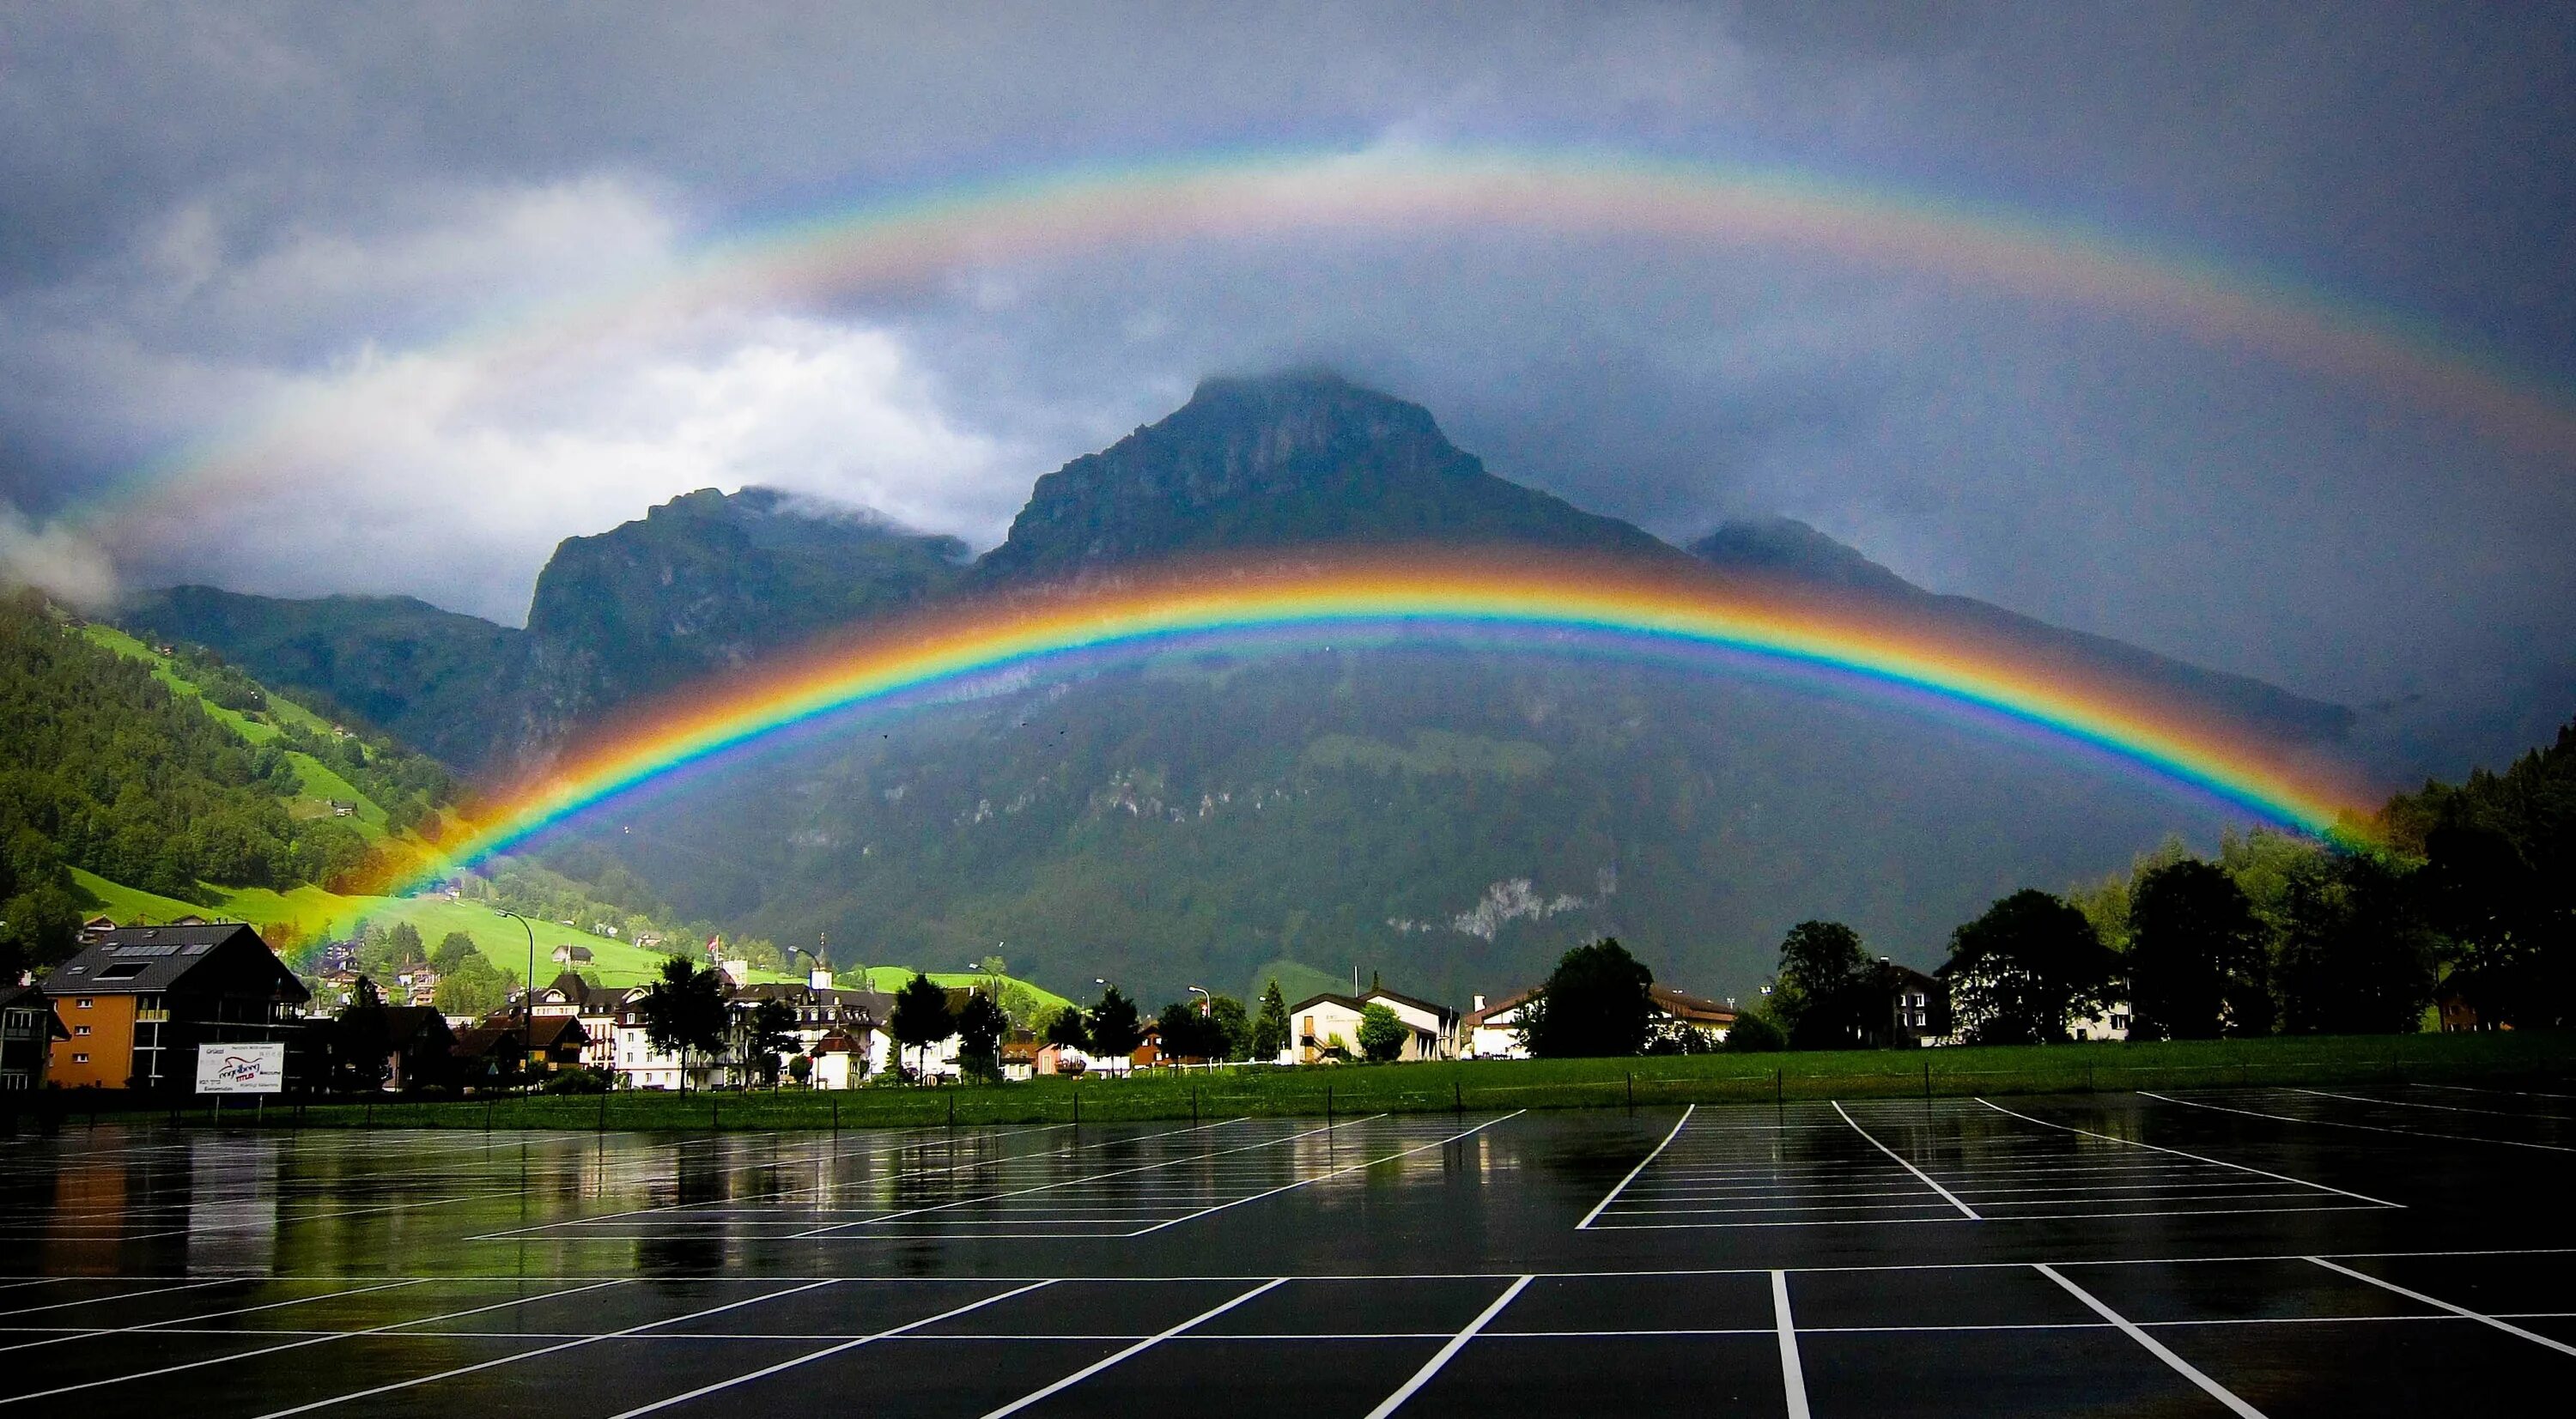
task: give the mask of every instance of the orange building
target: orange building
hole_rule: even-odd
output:
[[[296,1040],[303,1030],[295,1011],[310,994],[255,931],[241,923],[179,926],[121,928],[100,933],[93,943],[44,979],[43,985],[70,1037],[54,1041],[49,1081],[63,1088],[91,1087],[193,1090],[198,1044]]]

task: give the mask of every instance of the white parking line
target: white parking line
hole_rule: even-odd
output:
[[[1680,1134],[1694,1113],[1697,1105],[1687,1105],[1683,1114],[1663,1140],[1620,1180],[1577,1224],[1576,1231],[1589,1229],[1593,1221],[1650,1165],[1663,1153]]]
[[[676,1406],[704,1396],[758,1380],[876,1342],[894,1338],[1054,1284],[1051,1280],[1040,1280],[906,1324],[851,1339],[738,1376],[620,1412],[612,1419],[629,1419]]]
[[[1234,1309],[1284,1284],[1289,1278],[1278,1276],[1223,1303],[1142,1340],[1033,1392],[987,1413],[982,1419],[1002,1419],[1081,1382],[1200,1324]]]
[[[290,1307],[312,1302],[423,1284],[421,1280],[397,1280],[261,1304],[126,1326],[88,1330],[0,1347],[2,1353],[72,1340],[152,1331],[210,1320]]]
[[[1874,1147],[1899,1164],[1955,1207],[1969,1220],[1982,1220],[1979,1213],[1913,1163],[1886,1146],[1855,1121],[1837,1100],[1832,1103],[1836,1113]]]
[[[1144,1235],[1222,1211],[1436,1148],[1455,1142],[1521,1114],[1526,1110],[1515,1110],[1452,1135],[1408,1149],[1349,1165],[1218,1204],[1126,1234],[1131,1237]]]
[[[1018,1197],[1273,1147],[1386,1117],[1382,1114],[1372,1114],[1252,1144],[1194,1154],[1070,1179],[893,1212],[879,1217],[834,1224],[788,1235],[788,1239],[805,1239],[830,1236],[901,1219]],[[1213,1128],[1223,1125],[1211,1124],[1201,1128]],[[1194,1128],[1172,1132],[1201,1131]]]
[[[1462,1329],[1453,1336],[1421,1367],[1396,1390],[1369,1412],[1365,1419],[1386,1419],[1441,1370],[1450,1359],[1505,1309],[1533,1280],[1533,1276],[1523,1275],[1517,1278],[1491,1303]]]
[[[2243,1419],[2267,1419],[2264,1413],[2231,1392],[2106,1304],[2047,1264],[2035,1264],[2036,1270],[2058,1285],[2166,1364]]]
[[[2576,1122],[2568,1116],[2509,1110],[2486,1109],[2360,1096],[2302,1087],[2292,1089],[2293,1092],[2322,1097],[2398,1107],[2542,1121]]]
[[[2317,1256],[2303,1258],[2313,1264],[2440,1309],[2457,1316],[2473,1320],[2524,1339],[2575,1357],[2576,1346],[2518,1327],[2494,1316],[2474,1311]]]
[[[662,1326],[729,1312],[747,1306],[836,1284],[834,1280],[823,1280],[761,1294],[679,1316],[670,1317],[602,1334],[590,1335],[473,1364],[364,1389],[263,1414],[259,1419],[279,1419],[411,1388],[656,1329]]]
[[[2166,1153],[2345,1196],[2382,1207],[2401,1208],[2405,1205],[2315,1182],[2228,1161],[2040,1119],[2005,1108],[1979,1097],[1978,1102],[1995,1111],[2039,1125],[2158,1152]],[[2163,1099],[2164,1096],[2138,1091],[2145,1097]]]
[[[2287,1115],[2220,1105],[2195,1100],[2172,1097],[2141,1090],[2142,1096],[2177,1105],[2293,1123],[2419,1138],[2485,1143],[2503,1146],[2576,1154],[2576,1147],[2570,1147],[2467,1135],[2458,1135]]]
[[[1789,1419],[1811,1419],[1797,1337],[1797,1331],[1790,1302],[1786,1272],[1774,1269],[1768,1273],[1774,1309],[1775,1329],[1783,1378],[1786,1409]]]
[[[337,1332],[145,1371],[134,1372],[18,1395],[0,1396],[0,1406],[142,1379],[149,1379],[234,1361],[264,1356],[338,1340],[401,1330],[409,1326],[427,1324],[629,1284],[626,1278],[616,1278],[528,1297],[521,1297],[448,1313],[387,1324],[358,1331]]]
[[[182,1284],[161,1286],[103,1296],[96,1296],[0,1311],[0,1319],[93,1304],[105,1304],[154,1295],[169,1294],[240,1282],[243,1278],[232,1275]]]

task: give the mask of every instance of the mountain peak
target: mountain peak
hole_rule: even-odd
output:
[[[1691,554],[1715,566],[1848,589],[1900,595],[1918,593],[1920,589],[1859,551],[1798,520],[1785,517],[1730,520],[1687,547]]]
[[[1350,382],[1332,371],[1305,369],[1260,376],[1207,378],[1183,407],[1099,453],[1079,458],[1040,479],[1004,544],[983,559],[988,575],[1065,575],[1100,565],[1215,549],[1424,541],[1522,543],[1647,555],[1672,555],[1672,550],[1628,523],[1584,512],[1550,495],[1497,478],[1449,441],[1423,406]]]

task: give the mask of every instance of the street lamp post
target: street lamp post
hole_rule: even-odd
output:
[[[528,1057],[532,1043],[532,1023],[534,956],[533,928],[528,918],[503,908],[495,907],[496,913],[506,918],[520,920],[527,939],[526,975],[523,985],[521,1005],[522,1029],[520,1060],[523,1092],[526,1087],[525,1075],[531,1072],[528,1067]]]
[[[1212,1014],[1212,994],[1205,988],[1190,984],[1186,989],[1201,996],[1202,1000],[1200,1012],[1204,1018]]]

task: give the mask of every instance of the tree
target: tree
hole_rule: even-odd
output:
[[[2219,866],[2188,858],[2150,869],[2135,883],[2126,917],[2129,942],[2125,963],[2132,1017],[2131,1038],[2201,1039],[2269,1033],[2271,1021],[2265,931],[2247,896]]]
[[[1104,989],[1102,997],[1089,1013],[1089,1030],[1092,1053],[1106,1057],[1129,1056],[1141,1044],[1143,1035],[1136,1006],[1113,985]]]
[[[1049,1044],[1065,1049],[1084,1050],[1089,1047],[1090,1033],[1085,1013],[1079,1006],[1067,1005],[1046,1020],[1041,1037]]]
[[[399,965],[428,961],[428,956],[423,941],[416,927],[406,921],[396,923],[389,931],[386,939],[394,962]]]
[[[2285,897],[2284,924],[2274,971],[2282,1029],[2289,1033],[2400,1033],[2415,1030],[2432,996],[2435,940],[2396,866],[2368,853],[2323,855],[2292,877]]]
[[[722,978],[714,968],[699,966],[680,956],[665,959],[659,977],[635,1003],[649,1042],[658,1051],[677,1054],[681,1061],[682,1091],[686,1090],[692,1054],[710,1058],[723,1050],[729,1021]]]
[[[334,1087],[367,1090],[378,1088],[384,1080],[390,1048],[390,1027],[380,994],[372,980],[361,974],[354,984],[348,1001],[338,1017],[332,1035]]]
[[[897,991],[889,1027],[899,1046],[919,1051],[920,1075],[927,1079],[927,1049],[956,1031],[945,990],[929,980],[925,974],[917,973]]]
[[[1861,935],[1840,922],[1809,920],[1792,927],[1783,940],[1770,1008],[1796,1048],[1830,1048],[1851,1046],[1861,1015],[1859,996],[1867,959]]]
[[[1249,1042],[1251,1057],[1260,1060],[1274,1060],[1288,1048],[1290,1040],[1290,1025],[1287,1005],[1277,980],[1273,978],[1267,984],[1260,998],[1259,1013],[1252,1022]]]
[[[1994,903],[1981,917],[1954,930],[1942,976],[1948,982],[1960,1031],[1970,1043],[2044,1043],[2064,1041],[2073,1019],[2099,1009],[2114,963],[2082,911],[2049,893],[2026,888]]]
[[[991,994],[981,991],[971,992],[956,1018],[956,1030],[960,1038],[960,1065],[964,1073],[973,1078],[993,1080],[1001,1077],[999,1050],[1002,1039],[1011,1027],[1009,1018]]]
[[[794,1031],[797,1021],[796,1012],[783,1002],[775,999],[763,999],[744,1019],[744,1037],[748,1061],[760,1076],[763,1084],[774,1088],[777,1082],[781,1056],[798,1045]]]
[[[1203,1060],[1209,1057],[1205,1048],[1203,1022],[1193,1005],[1174,1002],[1166,1005],[1156,1018],[1155,1028],[1159,1038],[1160,1054],[1164,1060],[1177,1063],[1187,1059]]]
[[[467,958],[457,969],[441,974],[433,992],[433,1003],[443,1014],[479,1017],[500,1009],[508,1003],[512,980],[479,954]]]
[[[2425,863],[2413,883],[2427,923],[2444,938],[2445,988],[2466,1002],[2483,1025],[2550,1026],[2564,1024],[2576,1007],[2567,997],[2576,984],[2576,949],[2571,949],[2576,919],[2564,904],[2554,903],[2542,874],[2511,835],[2483,824],[2444,822],[2425,834]]]
[[[1363,1007],[1357,1034],[1363,1056],[1371,1063],[1391,1063],[1398,1059],[1412,1032],[1393,1009],[1381,1003],[1371,1002]]]
[[[1643,1049],[1653,1009],[1647,990],[1653,980],[1650,970],[1631,956],[1614,938],[1604,938],[1566,953],[1539,992],[1538,1020],[1529,1022],[1529,1005],[1522,1009],[1531,1053],[1544,1057],[1591,1057],[1633,1055]]]
[[[1220,994],[1212,997],[1208,1006],[1208,1018],[1215,1027],[1215,1038],[1222,1043],[1221,1057],[1230,1060],[1245,1060],[1252,1056],[1251,1022],[1243,1002],[1230,996]]]
[[[470,934],[462,931],[453,931],[446,934],[428,959],[433,968],[443,974],[456,970],[467,960],[480,956],[476,941]]]
[[[1721,1048],[1728,1052],[1776,1052],[1788,1048],[1787,1035],[1763,1014],[1748,1012],[1740,1015],[1729,1029]]]

